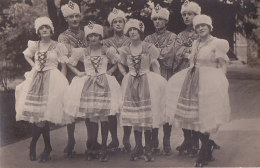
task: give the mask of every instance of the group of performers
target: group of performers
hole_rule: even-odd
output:
[[[185,1],[180,10],[186,29],[177,35],[167,30],[167,23],[170,22],[168,10],[157,5],[152,11],[151,18],[156,32],[144,38],[145,26],[142,21],[132,18],[127,20],[125,12],[114,8],[107,18],[113,32],[113,36],[103,40],[103,26],[91,22],[84,27],[84,32],[80,28],[80,13],[79,6],[70,0],[69,3],[62,6],[61,11],[68,25],[68,29],[59,35],[58,42],[51,40],[54,29],[52,22],[48,17],[40,17],[35,20],[35,29],[40,41],[28,41],[28,47],[23,53],[27,61],[32,67],[31,71],[25,73],[25,80],[16,87],[16,121],[23,120],[33,123],[32,136],[29,155],[31,161],[37,160],[36,153],[36,143],[42,133],[45,147],[43,152],[40,156],[40,162],[49,161],[52,148],[50,141],[50,123],[62,125],[67,125],[68,140],[64,152],[69,157],[73,156],[76,142],[74,135],[76,118],[84,118],[87,129],[87,149],[85,155],[87,160],[98,159],[103,162],[109,160],[108,151],[115,151],[119,146],[119,141],[117,133],[118,124],[123,127],[123,151],[128,152],[132,161],[142,158],[150,162],[159,151],[159,140],[158,133],[159,127],[163,126],[163,147],[162,154],[170,155],[172,151],[170,141],[172,126],[183,129],[184,141],[176,148],[180,154],[184,153],[190,156],[197,156],[196,166],[202,166],[213,160],[212,150],[219,148],[210,137],[210,133],[217,131],[220,126],[229,120],[230,110],[227,79],[225,75],[226,63],[230,60],[226,54],[230,47],[226,40],[215,38],[211,34],[213,28],[211,18],[206,15],[202,15],[200,6],[194,2]],[[133,149],[130,143],[130,136],[133,128],[135,146]],[[102,142],[97,141],[100,121]],[[110,131],[112,141],[107,146],[107,140]],[[142,135],[144,131],[145,145],[142,144]],[[60,71],[57,64],[61,65]]]

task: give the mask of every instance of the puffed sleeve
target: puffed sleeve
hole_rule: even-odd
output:
[[[151,62],[157,61],[158,57],[159,59],[160,53],[160,52],[158,48],[157,48],[152,44],[147,44],[147,52],[150,58]]]
[[[110,48],[106,48],[106,55],[112,64],[113,64],[117,63],[120,59],[120,56],[116,49],[113,47],[108,47]]]
[[[69,59],[68,63],[74,66],[76,66],[79,60],[83,58],[84,56],[84,48],[73,48],[72,51],[71,57]]]
[[[32,58],[34,56],[37,49],[37,47],[38,41],[33,41],[29,40],[28,42],[28,46],[23,52],[24,55],[29,57]]]
[[[62,63],[68,63],[68,50],[64,44],[60,43],[58,43],[56,49],[56,50],[58,57],[58,61]]]
[[[128,56],[127,48],[128,47],[124,46],[118,49],[118,50],[120,57],[118,62],[124,65],[127,65],[127,54]]]
[[[217,39],[215,43],[215,55],[216,59],[218,58],[222,58],[226,61],[228,62],[229,60],[229,56],[228,58],[227,53],[229,49],[229,44],[227,40],[221,39]]]

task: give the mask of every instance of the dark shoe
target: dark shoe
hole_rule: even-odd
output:
[[[207,152],[206,161],[210,161],[208,162],[213,161],[216,159],[213,157],[213,151],[215,150],[219,150],[220,148],[220,146],[215,143],[214,140],[209,139],[208,143],[207,144]]]
[[[71,141],[73,142],[68,143],[64,150],[64,153],[69,157],[71,157],[77,153],[74,151],[74,147],[76,143],[75,144],[75,140]]]
[[[191,134],[191,130],[183,129],[184,135],[184,140],[181,145],[176,148],[177,151],[179,151],[179,155],[185,154],[189,154],[191,152],[192,148]]]
[[[115,152],[119,150],[118,146],[119,148],[119,143],[118,138],[116,141],[112,141],[108,146],[108,151],[113,152]]]
[[[35,161],[36,159],[36,147],[34,146],[30,146],[30,148],[29,157],[31,161]]]
[[[168,156],[172,154],[171,147],[164,147],[163,152],[162,150],[162,155]]]
[[[200,133],[200,138],[202,143],[201,148],[199,152],[198,157],[195,163],[195,167],[202,167],[208,164],[207,160],[208,154],[209,138],[209,136],[211,135],[207,134]]]
[[[107,162],[109,160],[107,151],[106,150],[102,150],[100,154],[100,159],[99,157],[100,162]]]
[[[129,143],[125,143],[123,148],[121,150],[122,152],[129,153],[131,152],[131,144]]]
[[[145,147],[144,158],[146,162],[150,162],[154,160],[153,154],[152,150],[148,147]]]
[[[143,154],[143,147],[135,146],[135,147],[131,153],[130,156],[130,161],[135,161],[141,158]]]
[[[188,140],[184,140],[182,144],[175,149],[179,152],[179,155],[185,154],[189,154],[191,151],[191,142]]]
[[[51,160],[50,153],[43,152],[40,156],[40,161],[38,162],[42,163],[46,162],[50,160]]]

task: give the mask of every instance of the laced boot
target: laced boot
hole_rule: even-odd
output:
[[[103,147],[102,151],[101,149],[100,157],[99,158],[100,162],[107,162],[109,160],[108,155],[107,148],[105,147]]]
[[[150,130],[148,130],[144,132],[145,138],[145,147],[144,158],[146,162],[149,162],[154,160],[153,156],[152,145],[152,136],[151,136],[152,134]]]
[[[66,157],[71,157],[75,154],[74,147],[76,143],[75,140],[74,135],[75,127],[75,123],[71,123],[73,124],[69,124],[67,125],[68,141],[66,148],[65,146],[64,153],[68,156]]]
[[[109,121],[109,130],[111,134],[112,140],[110,144],[108,145],[108,149],[110,152],[114,152],[118,151],[119,147],[118,149],[119,145],[119,142],[117,134],[117,119],[116,115],[112,115],[114,116],[110,116],[108,117]]]
[[[178,150],[180,155],[181,155],[185,153],[186,154],[190,153],[191,149],[191,130],[183,129],[184,135],[184,140],[181,145],[176,148],[177,152]]]
[[[40,156],[40,162],[46,162],[50,160],[51,160],[50,154],[52,150],[52,148],[50,142],[50,131],[49,124],[50,123],[46,122],[44,127],[42,129],[42,133],[44,141],[45,147],[43,152]]]
[[[130,126],[124,126],[124,130],[123,141],[124,148],[123,146],[122,151],[127,153],[131,152],[131,150],[130,138],[132,127]]]
[[[213,157],[213,151],[217,149],[218,151],[220,148],[220,146],[215,143],[214,140],[209,139],[207,145],[207,152],[206,161],[210,161],[208,162],[213,161],[216,159]]]
[[[152,131],[152,140],[151,138],[152,147],[151,145],[153,154],[158,155],[160,153],[160,149],[158,148],[159,144],[158,133],[159,129],[157,128],[153,128]]]
[[[171,130],[172,126],[168,123],[164,125],[163,128],[164,133],[163,142],[163,153],[161,154],[166,155],[170,155],[171,153],[171,147],[170,142]]]
[[[200,137],[202,144],[201,148],[199,152],[198,157],[195,163],[195,167],[202,167],[208,164],[207,159],[206,161],[207,157],[208,153],[207,154],[207,149],[209,138],[209,134],[206,134],[200,133]]]
[[[33,124],[32,131],[32,139],[30,144],[30,148],[29,157],[31,161],[35,161],[36,159],[36,145],[39,138],[41,134],[41,128],[37,127],[37,125],[35,124]]]
[[[192,130],[191,141],[191,148],[192,148],[190,153],[189,154],[190,157],[193,157],[197,155],[199,151],[199,132]]]
[[[135,130],[134,133],[136,145],[134,149],[131,152],[130,157],[130,161],[134,161],[140,159],[142,157],[143,153],[142,138],[142,132],[138,131]]]

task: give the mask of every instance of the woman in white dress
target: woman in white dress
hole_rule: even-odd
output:
[[[153,160],[152,153],[152,128],[159,128],[163,121],[164,103],[163,105],[162,100],[166,84],[166,81],[160,74],[159,64],[157,60],[159,56],[159,51],[153,44],[142,41],[144,29],[144,24],[140,21],[135,19],[131,19],[125,24],[124,33],[130,37],[131,43],[118,49],[121,57],[119,67],[124,76],[122,83],[123,103],[120,118],[120,122],[122,126],[133,126],[136,145],[131,154],[131,160],[135,160],[143,154],[142,137],[142,132],[144,129],[145,141],[145,150],[144,154],[146,162]],[[126,73],[121,64],[128,66],[130,73]],[[154,72],[149,71],[151,66]]]
[[[75,118],[78,117],[86,119],[85,123],[86,123],[88,135],[87,144],[86,159],[91,160],[99,157],[100,161],[108,161],[107,148],[107,141],[109,128],[108,117],[110,115],[115,115],[119,113],[121,98],[121,91],[120,86],[115,77],[107,74],[107,65],[110,60],[114,65],[117,61],[116,54],[116,49],[112,47],[108,48],[102,45],[101,41],[103,37],[103,27],[100,25],[91,23],[84,27],[85,36],[89,46],[86,48],[76,48],[72,49],[72,54],[69,60],[68,66],[72,69],[77,76],[73,78],[72,82],[65,94],[64,100],[65,108],[65,113]],[[101,123],[102,147],[100,156],[99,153],[99,146],[97,142],[98,132],[98,126],[99,120]],[[84,61],[85,72],[81,72],[72,66],[76,66],[79,60]]]
[[[66,47],[62,44],[55,41],[51,40],[51,36],[54,32],[53,24],[48,17],[40,17],[35,20],[35,25],[36,33],[40,36],[40,41],[28,41],[28,48],[23,53],[28,63],[32,66],[32,71],[25,73],[26,80],[16,87],[16,119],[17,121],[22,120],[28,121],[33,124],[32,133],[32,140],[30,144],[30,161],[36,161],[36,142],[42,133],[45,145],[44,151],[40,157],[40,161],[44,162],[49,160],[52,149],[50,142],[50,133],[49,122],[57,124],[65,124],[62,100],[64,91],[68,86],[68,82],[65,76],[64,77],[65,71],[66,61],[68,61]],[[61,72],[57,69],[58,63],[61,63],[62,67]]]
[[[218,130],[219,126],[229,121],[230,113],[230,109],[228,89],[229,84],[225,74],[226,68],[226,64],[229,60],[227,53],[229,49],[228,41],[214,37],[210,34],[213,28],[211,18],[206,15],[196,15],[193,20],[193,26],[195,30],[199,35],[199,39],[194,41],[191,53],[189,56],[190,64],[191,66],[175,74],[168,82],[166,90],[166,114],[169,118],[171,123],[177,127],[192,130],[199,131],[199,136],[202,143],[198,158],[196,161],[196,166],[203,166],[209,161],[213,160],[212,153],[212,148],[219,148],[213,141],[209,139],[210,133]]]

